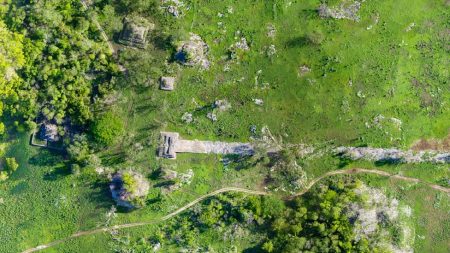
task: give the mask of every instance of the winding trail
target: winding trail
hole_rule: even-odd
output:
[[[51,243],[40,245],[36,247],[25,250],[21,253],[30,253],[39,251],[62,243],[68,240],[84,236],[117,230],[155,224],[169,219],[179,214],[200,202],[210,197],[227,192],[238,192],[256,195],[270,195],[270,192],[258,191],[235,187],[225,187],[204,195],[198,198],[169,214],[158,219],[144,222],[131,223],[112,226],[110,227],[105,227],[87,231],[81,231],[73,234],[65,238],[51,242]],[[422,183],[433,189],[450,194],[450,188],[443,187],[435,184],[428,183],[416,178],[402,176],[400,175],[391,174],[387,172],[379,170],[374,170],[359,168],[355,168],[351,169],[331,171],[311,181],[304,190],[289,197],[291,199],[302,195],[309,191],[314,185],[325,178],[337,175],[368,174],[373,174],[399,180],[415,183]]]

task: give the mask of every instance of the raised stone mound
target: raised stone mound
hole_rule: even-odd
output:
[[[146,196],[148,193],[150,186],[148,182],[143,175],[133,171],[129,170],[124,172],[119,172],[114,175],[111,180],[110,187],[112,198],[116,201],[117,205],[122,206],[128,208],[132,208],[136,207],[135,202],[139,199]]]
[[[160,178],[161,178],[165,180],[173,180],[177,178],[178,174],[176,171],[166,168],[162,167],[161,169],[160,167],[159,174]]]
[[[175,77],[161,77],[160,82],[160,89],[163,90],[170,91],[174,90],[175,84]]]
[[[147,44],[147,35],[150,30],[154,29],[154,24],[153,24],[142,18],[124,18],[124,26],[120,36],[119,42],[129,46],[141,48],[145,48]]]
[[[321,4],[318,10],[319,14],[320,17],[325,18],[343,19],[347,19],[355,21],[359,21],[360,19],[361,18],[357,15],[361,7],[361,2],[357,1],[345,0],[343,0],[339,6],[333,7],[328,6],[325,4]]]
[[[183,65],[188,66],[199,66],[205,69],[209,69],[210,63],[207,57],[208,49],[208,45],[202,40],[200,36],[192,33],[190,33],[190,37],[188,41],[181,42],[177,49],[177,52],[175,56],[176,60]]]

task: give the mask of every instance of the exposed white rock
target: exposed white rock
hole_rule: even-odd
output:
[[[252,99],[252,100],[256,105],[261,106],[265,103],[264,102],[262,99]]]
[[[406,163],[419,163],[423,162],[440,163],[450,163],[450,153],[439,153],[436,151],[422,151],[416,152],[409,150],[405,151],[393,148],[384,149],[382,148],[358,147],[339,147],[335,149],[335,152],[350,159],[355,160],[383,161],[387,162]]]
[[[186,112],[182,115],[181,120],[184,122],[188,124],[192,122],[193,120],[193,115],[191,113],[187,112]]]
[[[319,16],[323,18],[343,19],[347,19],[355,21],[359,21],[360,19],[361,18],[357,15],[361,7],[361,2],[357,1],[346,0],[342,1],[340,5],[335,7],[330,7],[325,4],[321,4],[319,8]]]
[[[217,121],[217,116],[216,114],[212,112],[208,112],[207,114],[207,118],[214,122]]]

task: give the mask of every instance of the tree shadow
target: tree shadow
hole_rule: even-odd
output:
[[[296,47],[301,47],[306,46],[311,44],[310,40],[306,37],[305,36],[301,36],[299,37],[298,37],[291,39],[286,42],[286,46],[291,48]]]
[[[102,165],[103,164],[106,166],[112,166],[116,164],[120,164],[125,162],[126,160],[126,156],[125,152],[117,152],[119,153],[112,154],[108,154],[101,157],[102,161]]]
[[[405,161],[401,158],[384,158],[386,159],[382,159],[375,161],[375,166],[380,167],[380,166],[391,165],[397,165],[402,163]]]
[[[52,166],[62,162],[63,161],[61,156],[62,152],[60,151],[45,149],[41,149],[37,154],[30,158],[29,158],[28,162],[30,165],[39,166]]]
[[[171,36],[165,36],[160,34],[156,34],[158,35],[152,37],[150,41],[154,46],[156,49],[163,50],[169,50],[173,48],[172,45],[171,40],[172,40]]]
[[[232,154],[224,156],[223,162],[226,165],[230,164],[232,168],[238,171],[252,168],[259,164],[262,160],[264,158],[256,159],[251,154],[247,155],[241,155]]]
[[[176,182],[172,180],[167,180],[162,182],[161,182],[154,185],[154,187],[165,187],[170,186],[176,184]]]
[[[109,189],[109,183],[105,180],[101,179],[97,179],[94,183],[90,185],[90,188],[94,190],[92,194],[89,195],[89,199],[92,203],[96,203],[96,208],[100,209],[101,208],[107,209],[116,204],[112,198],[111,193]]]
[[[246,253],[263,253],[267,251],[263,251],[261,248],[261,245],[257,245],[255,246],[254,246],[250,248],[245,249],[241,252]]]
[[[71,174],[71,170],[64,164],[57,167],[52,171],[45,174],[44,175],[43,179],[47,181],[55,181],[67,176]]]

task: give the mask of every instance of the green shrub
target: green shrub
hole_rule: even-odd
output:
[[[2,181],[6,181],[8,178],[9,177],[7,172],[5,171],[0,171],[0,182]]]
[[[19,166],[19,165],[14,157],[12,158],[6,158],[6,170],[10,173],[14,172]]]
[[[106,146],[114,144],[117,140],[123,134],[124,130],[124,125],[122,119],[117,116],[111,112],[108,112],[103,115],[97,120],[93,123],[91,131],[94,138],[98,143]]]

